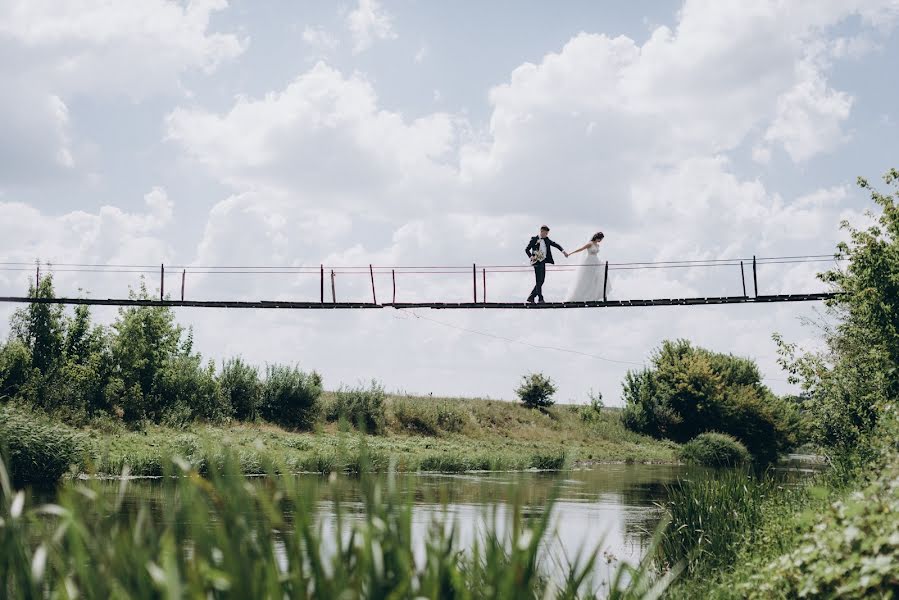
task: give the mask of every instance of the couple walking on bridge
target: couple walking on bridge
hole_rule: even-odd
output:
[[[570,253],[566,252],[560,245],[549,238],[549,226],[542,225],[538,235],[531,238],[525,250],[534,269],[536,284],[527,299],[528,303],[538,302],[545,303],[542,289],[546,276],[546,264],[554,264],[552,248],[556,248],[567,258],[582,251],[586,251],[585,259],[577,270],[575,280],[569,289],[566,300],[570,302],[581,301],[602,301],[608,292],[609,287],[606,281],[605,263],[599,260],[599,245],[605,237],[601,231],[593,235],[590,241]]]

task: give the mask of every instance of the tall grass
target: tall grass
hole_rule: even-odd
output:
[[[538,518],[526,520],[520,506],[513,507],[504,526],[491,523],[467,551],[462,551],[458,531],[452,522],[433,521],[424,541],[424,556],[417,560],[412,532],[412,494],[403,494],[392,482],[381,488],[369,475],[362,460],[362,514],[351,514],[338,492],[333,494],[334,527],[325,527],[316,510],[320,497],[294,477],[273,475],[251,484],[242,477],[237,459],[231,454],[223,465],[210,465],[207,479],[180,458],[166,464],[166,493],[151,500],[126,501],[128,478],[122,478],[117,494],[102,493],[98,481],[64,486],[55,505],[34,506],[24,492],[14,490],[0,461],[0,596],[14,598],[74,597],[85,598],[370,598],[593,598],[596,552],[576,557],[559,577],[548,577],[540,562],[552,515],[551,504]],[[610,597],[623,599],[658,595],[671,578],[656,579],[647,564],[625,568],[613,579]],[[329,485],[340,487],[342,479],[334,476]]]
[[[30,484],[47,486],[56,484],[60,477],[69,470],[70,465],[81,465],[85,448],[84,436],[73,429],[51,421],[46,417],[26,408],[10,405],[0,406],[0,454],[9,466],[11,476],[13,481],[19,484]]]
[[[763,504],[766,497],[776,486],[769,478],[758,478],[743,469],[712,473],[698,472],[691,478],[679,480],[667,489],[667,501],[662,505],[669,518],[658,548],[658,560],[663,567],[683,562],[689,575],[694,576],[699,572],[706,572],[731,565],[745,540],[750,542],[763,520]]]

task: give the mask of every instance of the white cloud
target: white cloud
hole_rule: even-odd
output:
[[[104,91],[138,97],[161,91],[170,92],[178,86],[178,76],[186,69],[214,70],[220,63],[242,54],[248,42],[234,35],[208,31],[210,16],[228,6],[224,0],[206,0],[184,4],[167,0],[138,0],[126,3],[111,3],[98,0],[82,0],[61,3],[50,0],[11,0],[0,5],[0,36],[18,42],[22,51],[40,57],[37,66],[40,75],[52,81],[54,86],[66,93],[74,92],[96,94]]]
[[[424,62],[429,53],[429,49],[427,45],[423,44],[419,49],[414,56],[414,61],[416,64],[420,64]]]
[[[163,262],[172,256],[172,250],[165,238],[166,227],[171,223],[174,205],[163,189],[156,187],[144,196],[145,212],[128,212],[114,206],[104,206],[94,213],[77,210],[59,215],[46,214],[24,203],[12,202],[0,202],[0,238],[4,241],[3,252],[6,261],[28,263],[38,259],[55,263],[122,264],[146,264],[148,260],[152,262]],[[114,288],[107,287],[114,279],[99,280],[96,276],[61,271],[58,278],[60,284],[71,292],[82,283],[90,281],[98,285],[90,291],[102,293],[115,289],[114,295],[126,293],[127,288],[124,284]],[[1,272],[0,282],[7,289],[20,277],[17,273]],[[128,275],[119,275],[119,279],[127,279]]]
[[[393,28],[393,17],[383,9],[377,0],[359,0],[358,6],[347,15],[346,23],[354,41],[353,53],[357,54],[369,49],[376,40],[392,40],[398,37]]]
[[[227,4],[220,1],[191,2],[186,6],[166,0],[137,0],[125,3],[111,3],[98,0],[59,2],[44,0],[12,0],[0,3],[0,77],[4,82],[4,92],[0,98],[0,129],[5,133],[0,139],[0,187],[78,175],[78,140],[73,140],[68,107],[75,98],[121,95],[138,100],[150,95],[179,93],[181,73],[193,69],[212,71],[223,61],[236,57],[245,49],[247,41],[232,34],[208,32],[211,14],[223,9]]]
[[[326,30],[320,26],[314,27],[306,26],[302,33],[302,38],[304,42],[320,51],[329,51],[333,50],[339,46],[339,40],[334,37]]]
[[[452,178],[455,170],[444,162],[453,148],[456,133],[453,116],[439,112],[407,122],[400,114],[380,109],[372,85],[359,75],[348,77],[320,62],[281,91],[259,99],[240,98],[227,113],[219,115],[200,109],[176,109],[167,118],[168,136],[209,169],[211,173],[239,189],[276,189],[290,192],[299,204],[312,207],[323,203],[375,213],[393,212],[399,207],[420,212],[446,196],[441,191]]]
[[[776,116],[766,132],[765,139],[770,142],[780,142],[795,162],[801,162],[823,152],[831,151],[846,140],[847,136],[842,129],[841,124],[848,119],[853,101],[849,94],[831,89],[818,69],[811,65],[809,61],[803,61],[797,66],[798,80],[793,87],[778,98]]]

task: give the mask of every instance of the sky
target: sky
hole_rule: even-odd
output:
[[[208,266],[407,266],[526,265],[525,244],[543,222],[567,250],[584,244],[596,230],[605,232],[601,256],[612,263],[830,254],[844,236],[841,220],[863,225],[873,204],[854,182],[859,175],[875,181],[898,161],[899,87],[892,76],[899,51],[899,0],[717,0],[594,2],[367,0],[347,1],[0,0],[0,295],[25,295],[37,259],[53,274],[59,295],[122,297],[141,284],[140,272],[76,272],[65,264],[146,265],[146,286],[158,294],[158,264],[187,267],[186,298],[319,300],[318,274],[212,274]],[[217,364],[237,354],[257,364],[290,363],[321,372],[328,389],[377,379],[393,392],[511,399],[522,375],[539,370],[557,382],[559,402],[583,402],[598,391],[609,405],[621,405],[621,384],[628,369],[642,369],[662,340],[678,338],[757,360],[768,385],[779,394],[794,391],[777,365],[773,332],[810,349],[820,344],[816,323],[828,318],[817,304],[522,311],[293,311],[176,309],[179,322],[193,328],[196,348]],[[742,294],[739,271],[733,266],[715,269],[612,270],[612,299]],[[467,300],[471,293],[470,275],[400,274],[398,301]],[[825,290],[814,274],[835,265],[826,262],[760,266],[759,293],[799,293]],[[531,274],[488,273],[489,300],[523,301],[532,286]],[[369,300],[368,275],[345,273],[334,282],[340,300]],[[573,273],[549,272],[546,300],[562,300]],[[180,293],[180,270],[169,268],[165,290]],[[0,306],[0,335],[7,336],[12,305]],[[97,308],[97,322],[111,323],[115,308]],[[384,299],[392,282],[381,274],[376,282]]]

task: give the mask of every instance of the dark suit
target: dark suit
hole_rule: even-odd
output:
[[[533,264],[536,283],[531,293],[528,297],[528,301],[532,301],[536,298],[543,302],[542,286],[545,280],[546,264],[554,264],[554,260],[552,254],[552,246],[564,253],[563,248],[559,245],[548,238],[543,238],[546,248],[546,255],[544,260]],[[529,258],[540,249],[539,243],[540,239],[538,235],[531,238],[531,239],[525,250]]]

